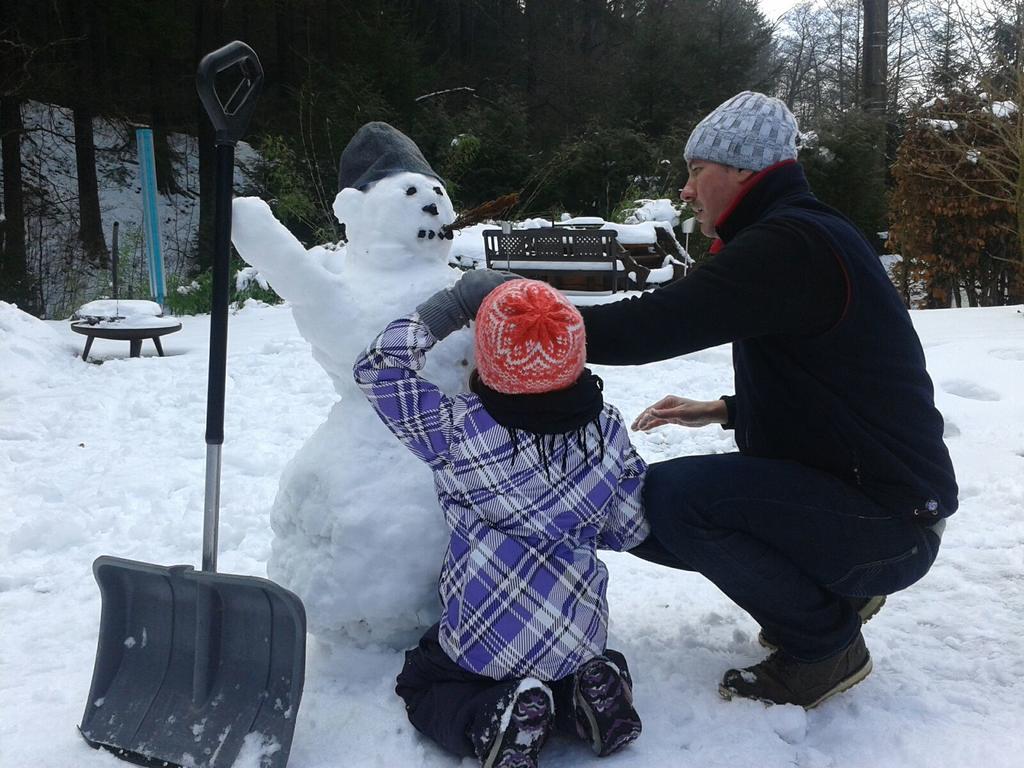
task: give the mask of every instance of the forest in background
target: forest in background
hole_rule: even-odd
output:
[[[241,4],[218,0],[8,0],[0,5],[0,137],[3,149],[3,216],[0,220],[0,297],[40,316],[57,310],[37,274],[45,253],[59,253],[65,273],[107,270],[110,246],[100,208],[94,128],[100,119],[153,127],[160,192],[193,196],[199,201],[195,235],[182,244],[184,279],[207,271],[212,223],[212,132],[195,95],[195,70],[201,55],[237,38],[258,51],[268,79],[247,137],[262,159],[252,181],[282,220],[308,244],[340,238],[331,210],[339,153],[355,130],[370,119],[391,122],[417,141],[462,209],[517,191],[520,201],[511,218],[568,212],[612,218],[636,197],[674,197],[686,177],[680,152],[690,130],[709,110],[741,89],[761,90],[785,99],[810,137],[800,154],[815,193],[850,216],[869,236],[886,233],[880,245],[903,255],[898,280],[909,303],[912,284],[923,285],[923,306],[1018,303],[1024,300],[1024,144],[1022,52],[1024,0],[828,0],[799,4],[776,22],[765,18],[752,0],[253,0]],[[52,192],[23,174],[24,112],[31,101],[59,105],[71,111],[77,188],[74,201],[53,201]],[[198,178],[182,178],[172,134],[198,136]],[[69,221],[67,243],[38,242],[32,222],[58,212]]]

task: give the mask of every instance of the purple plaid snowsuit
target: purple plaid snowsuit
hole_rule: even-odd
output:
[[[577,440],[543,436],[546,463],[532,435],[513,441],[509,431],[488,415],[476,394],[463,393],[451,398],[417,375],[436,340],[417,314],[391,322],[354,364],[354,377],[381,418],[400,440],[431,467],[438,497],[451,533],[439,582],[442,613],[439,628],[439,642],[449,657],[465,669],[499,681],[533,676],[550,682],[571,675],[587,660],[604,652],[607,636],[606,568],[596,555],[596,547],[625,551],[645,540],[650,529],[642,513],[641,492],[646,466],[631,444],[620,413],[606,403],[598,419],[601,436],[588,424],[586,450]]]

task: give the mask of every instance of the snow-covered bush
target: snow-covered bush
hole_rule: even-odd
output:
[[[185,315],[208,314],[212,307],[212,271],[208,270],[194,277],[177,278],[173,276],[169,282],[165,304],[171,314],[179,316]],[[231,269],[230,300],[232,306],[240,306],[250,299],[267,304],[281,303],[281,299],[269,286],[267,282],[255,269],[233,261]]]

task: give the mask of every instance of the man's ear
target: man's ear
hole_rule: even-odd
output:
[[[755,171],[747,169],[738,169],[741,184],[744,184],[750,180],[756,173]]]
[[[365,200],[365,194],[355,188],[347,187],[338,192],[333,204],[333,211],[337,219],[341,223],[346,223],[351,222],[360,218]]]

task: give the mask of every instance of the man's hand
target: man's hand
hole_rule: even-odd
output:
[[[644,410],[631,425],[632,431],[647,431],[666,424],[674,424],[691,427],[702,427],[711,424],[726,424],[728,419],[726,403],[720,399],[712,401],[699,401],[668,395]]]

